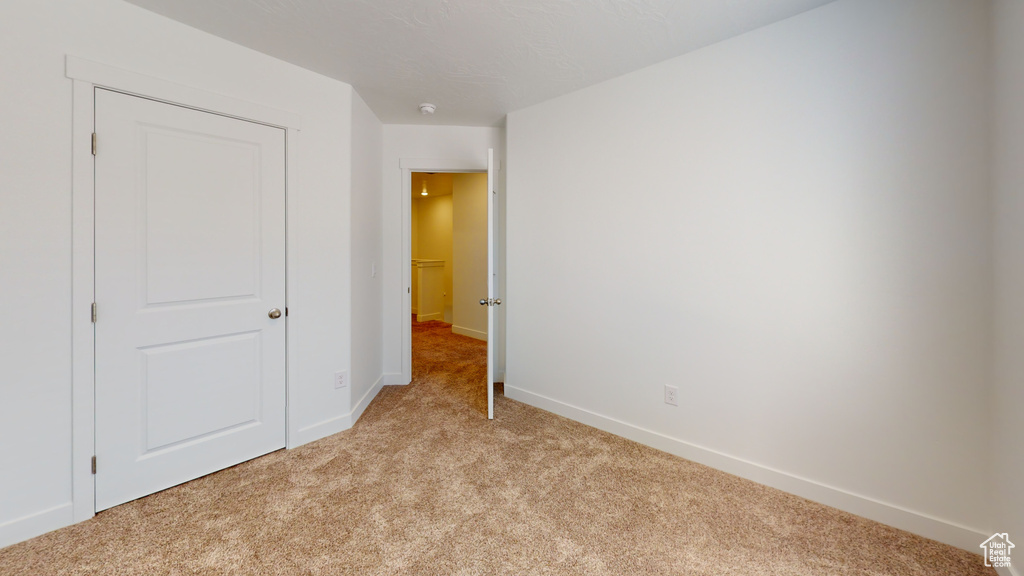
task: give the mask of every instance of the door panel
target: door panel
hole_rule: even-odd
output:
[[[258,367],[261,350],[259,332],[250,333],[209,338],[189,342],[160,345],[141,349],[144,368],[142,387],[144,401],[143,410],[146,455],[176,443],[198,438],[239,425],[259,420],[260,395]]]
[[[149,304],[257,295],[260,266],[258,207],[256,200],[258,193],[259,147],[253,143],[231,142],[147,127],[143,132],[146,158],[146,216],[147,300]]]
[[[488,419],[494,419],[494,360],[495,356],[494,313],[494,301],[500,304],[500,300],[495,300],[494,265],[494,208],[496,192],[495,184],[495,168],[493,154],[493,149],[488,149],[487,185],[488,189],[487,212],[487,297],[489,305],[487,307],[487,384],[488,406]]]
[[[97,511],[149,494],[285,446],[285,320],[269,318],[268,310],[285,307],[284,130],[99,89],[96,93],[96,303],[96,498]]]

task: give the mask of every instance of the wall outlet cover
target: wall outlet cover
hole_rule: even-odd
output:
[[[664,389],[664,399],[665,403],[674,406],[678,406],[678,388],[673,386],[666,385]]]
[[[340,371],[335,373],[335,388],[337,389],[344,388],[348,386],[348,378],[347,371]]]

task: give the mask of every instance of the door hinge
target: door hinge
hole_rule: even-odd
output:
[[[97,135],[94,131],[91,136],[91,151],[94,156],[97,154]]]
[[[91,322],[96,324],[97,320],[97,305],[94,301],[91,305]]]
[[[94,454],[91,459],[91,471],[94,476],[97,472],[97,458]]]
[[[288,315],[288,306],[287,308],[286,306],[284,315],[287,317]]]

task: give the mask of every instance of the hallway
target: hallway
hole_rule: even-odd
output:
[[[444,411],[477,413],[486,419],[487,409],[486,380],[486,341],[452,333],[452,325],[439,321],[416,322],[414,317],[412,323],[412,348],[413,354],[411,387],[420,389],[408,391],[408,395],[421,400],[427,405]],[[502,384],[495,383],[496,398],[502,394]]]

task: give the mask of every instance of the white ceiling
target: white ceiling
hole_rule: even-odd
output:
[[[673,57],[820,6],[833,0],[126,0],[131,3],[237,43],[352,85],[384,123],[467,125],[485,126],[500,125],[507,113]],[[437,111],[432,117],[419,114],[418,103],[436,103]]]

